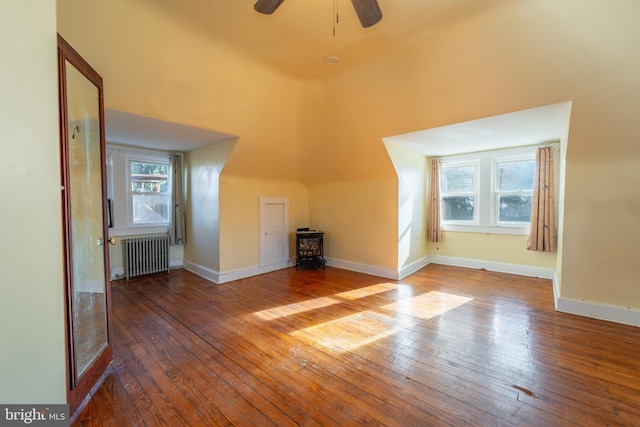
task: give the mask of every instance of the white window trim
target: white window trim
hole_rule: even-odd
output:
[[[529,224],[517,223],[497,223],[497,204],[495,188],[496,182],[497,164],[503,162],[528,160],[535,159],[535,153],[538,146],[528,146],[515,148],[442,157],[440,160],[443,165],[460,165],[469,164],[475,161],[479,163],[477,180],[478,190],[478,199],[475,203],[477,207],[473,214],[478,218],[477,223],[465,223],[453,221],[445,221],[441,216],[441,227],[443,231],[495,234],[520,235],[529,235]]]
[[[170,161],[170,154],[165,152],[117,145],[107,144],[106,148],[108,165],[108,196],[112,201],[112,213],[113,227],[109,229],[109,237],[116,237],[152,234],[164,234],[168,232],[170,223],[160,225],[156,224],[145,225],[139,224],[131,224],[131,209],[129,191],[130,186],[129,167],[129,159],[154,162],[158,159],[164,162]],[[172,177],[171,169],[168,176]]]
[[[138,154],[128,154],[125,156],[126,176],[127,218],[127,227],[130,228],[142,227],[140,228],[159,227],[164,227],[165,229],[170,226],[170,220],[163,223],[134,223],[133,218],[133,198],[134,192],[131,191],[131,162],[163,164],[168,166],[168,180],[167,184],[170,189],[171,187],[171,161],[169,156],[145,156]],[[170,198],[170,190],[168,194]]]
[[[474,216],[472,221],[450,220],[446,221],[446,225],[460,225],[466,227],[480,225],[480,217],[479,212],[481,211],[480,207],[481,201],[480,193],[481,171],[480,162],[477,158],[470,160],[463,160],[443,162],[443,166],[441,169],[441,174],[445,168],[456,168],[472,166],[475,168],[474,180],[475,188],[475,192],[448,193],[444,193],[441,187],[441,199],[445,196],[467,196],[472,195],[474,198]],[[441,215],[441,224],[445,223],[444,219]],[[443,180],[441,176],[441,186],[443,186]]]
[[[497,191],[498,166],[503,163],[511,163],[527,161],[531,161],[535,162],[535,150],[531,153],[525,153],[514,155],[505,155],[497,156],[492,158],[492,166],[491,173],[492,177],[491,188],[491,226],[496,227],[502,227],[514,229],[525,229],[527,235],[531,223],[499,221],[498,214],[499,195],[506,193]],[[515,191],[509,193],[516,195],[528,195],[533,193],[533,191]]]

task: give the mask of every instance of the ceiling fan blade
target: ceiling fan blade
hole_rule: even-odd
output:
[[[369,27],[379,22],[382,18],[382,13],[378,4],[377,0],[352,0],[352,3],[355,9],[357,15],[363,28]]]
[[[265,14],[273,14],[276,10],[284,0],[259,0],[254,4],[254,9],[258,12]]]

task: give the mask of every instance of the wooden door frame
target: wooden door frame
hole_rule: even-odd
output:
[[[60,119],[60,141],[62,181],[62,207],[64,254],[66,331],[67,343],[67,400],[72,418],[88,396],[89,392],[99,383],[112,360],[113,351],[112,346],[110,281],[109,266],[109,253],[107,242],[108,230],[106,220],[107,216],[106,199],[107,190],[106,185],[106,165],[103,94],[103,82],[100,75],[58,34],[59,109]],[[72,268],[71,221],[70,215],[71,203],[70,193],[66,190],[66,185],[69,181],[68,152],[69,147],[68,138],[68,126],[66,80],[66,69],[65,65],[67,61],[73,66],[98,88],[99,102],[100,137],[100,151],[102,171],[103,227],[105,278],[107,345],[103,351],[86,370],[82,376],[78,377],[75,360],[74,291]]]

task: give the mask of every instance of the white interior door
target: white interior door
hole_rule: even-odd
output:
[[[274,198],[260,197],[260,264],[263,265],[288,262],[288,245],[288,198]]]

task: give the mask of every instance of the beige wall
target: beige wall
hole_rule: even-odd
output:
[[[196,25],[185,24],[184,15],[186,8],[179,2],[160,2],[153,0],[111,0],[106,2],[101,0],[58,0],[58,31],[78,50],[86,53],[86,58],[104,79],[106,108],[191,126],[223,132],[241,138],[225,168],[231,174],[270,178],[299,179],[301,154],[300,137],[300,116],[301,84],[270,69],[211,36]]]
[[[526,250],[527,236],[496,234],[451,232],[443,232],[443,241],[436,243],[430,242],[428,252],[432,255],[479,260],[555,270],[557,253],[539,253]]]
[[[427,222],[429,162],[427,158],[414,152],[401,147],[393,143],[385,142],[385,146],[396,170],[398,185],[397,191],[398,195],[398,227],[397,231],[398,251],[398,261],[397,268],[401,270],[415,262],[418,262],[429,254],[427,243]]]
[[[324,244],[325,256],[332,259],[374,267],[380,267],[397,272],[398,234],[396,226],[398,217],[397,183],[392,180],[372,180],[331,182],[315,185],[310,188],[309,207],[310,227],[325,231]]]
[[[0,178],[2,182],[2,237],[4,244],[0,246],[0,286],[2,290],[0,301],[0,379],[0,400],[3,404],[16,403],[66,403],[65,340],[60,182],[57,91],[56,22],[55,1],[27,0],[0,2],[0,48],[3,58],[0,68],[0,142],[4,151],[0,161]]]
[[[260,234],[259,197],[289,198],[289,257],[295,257],[294,234],[297,227],[306,227],[309,223],[308,208],[309,204],[307,188],[299,182],[290,180],[260,179],[249,177],[239,177],[223,173],[220,180],[220,272],[225,273],[245,268],[250,268],[258,266],[260,262]]]
[[[220,271],[220,174],[223,168],[236,144],[236,139],[189,152],[185,156],[185,168],[187,172],[186,217],[186,243],[184,247],[184,260],[213,271]]]
[[[295,256],[294,233],[297,227],[302,227],[308,225],[308,189],[298,181],[233,176],[222,172],[230,156],[236,155],[234,151],[239,142],[235,140],[207,147],[187,153],[185,163],[188,170],[187,213],[187,241],[184,252],[185,261],[210,270],[215,273],[227,273],[246,268],[258,267],[260,260],[259,197],[286,197],[289,201],[289,229],[290,257]]]

